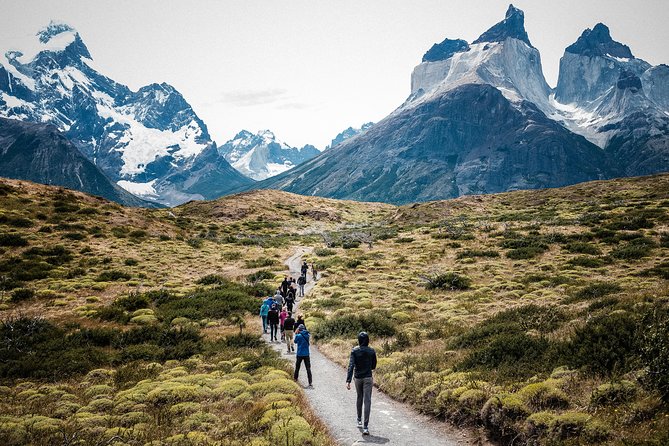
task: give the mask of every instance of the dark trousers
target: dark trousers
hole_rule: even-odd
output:
[[[367,378],[355,378],[354,382],[357,394],[356,407],[358,420],[362,420],[363,410],[363,401],[364,403],[364,427],[367,428],[369,421],[371,406],[371,399],[373,384],[373,380],[372,376]]]
[[[297,380],[299,376],[300,367],[302,362],[304,362],[307,371],[308,381],[309,385],[312,385],[312,377],[310,361],[310,356],[296,356],[296,362],[294,375],[294,379]]]
[[[271,340],[277,340],[278,328],[278,324],[276,324],[270,323],[270,328]]]

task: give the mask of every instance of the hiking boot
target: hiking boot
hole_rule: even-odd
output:
[[[366,427],[364,427],[362,433],[362,435],[370,435],[369,429]]]

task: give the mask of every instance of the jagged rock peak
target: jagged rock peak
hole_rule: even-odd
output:
[[[566,48],[566,52],[588,56],[609,56],[618,58],[633,59],[634,57],[629,47],[612,39],[609,28],[601,23],[597,23],[593,29],[586,29],[574,44]]]
[[[520,40],[524,42],[531,47],[533,47],[524,26],[524,12],[510,4],[504,20],[498,23],[484,33],[475,41],[472,44],[487,42],[502,42],[508,38],[512,38]]]
[[[76,33],[76,30],[69,25],[65,23],[51,20],[49,24],[45,27],[38,31],[37,36],[42,44],[46,44],[52,38],[58,35],[63,33],[68,32]]]
[[[448,59],[453,56],[453,54],[460,52],[465,52],[469,50],[469,45],[465,40],[459,39],[450,39],[446,38],[443,42],[433,45],[424,55],[421,62],[431,62]]]

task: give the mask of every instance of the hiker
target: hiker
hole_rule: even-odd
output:
[[[294,381],[298,380],[301,363],[304,362],[307,373],[308,381],[308,386],[312,388],[312,378],[309,347],[310,341],[310,335],[304,324],[300,324],[295,334],[294,339],[295,344],[297,344],[296,361],[294,376]]]
[[[288,276],[285,276],[283,281],[281,282],[280,289],[280,294],[285,297],[287,294],[290,283],[288,279]]]
[[[272,298],[274,303],[275,303],[279,300],[278,299],[282,297],[280,288],[278,288],[275,293],[273,297]],[[271,307],[271,304],[270,305]]]
[[[285,298],[285,302],[288,312],[292,312],[295,301],[295,295],[294,290],[289,290],[287,297]]]
[[[368,426],[371,407],[371,399],[373,383],[372,371],[376,368],[377,360],[375,349],[369,347],[369,337],[367,333],[363,331],[358,334],[358,341],[359,345],[353,349],[350,355],[346,384],[348,390],[350,390],[352,378],[354,378],[357,395],[356,405],[357,415],[357,424],[359,428],[362,427],[362,435],[369,435],[369,431]],[[363,410],[363,402],[364,404],[364,424],[362,418]]]
[[[281,309],[283,307],[284,303],[284,295],[280,294],[282,293],[276,292],[278,293],[273,296],[275,302],[277,305],[277,309]]]
[[[287,317],[288,317],[288,313],[286,307],[284,306],[281,311],[279,315],[279,317],[280,325],[279,323],[281,334],[281,341],[283,342],[285,338],[284,337],[284,322]]]
[[[287,353],[293,352],[295,351],[294,346],[293,340],[295,324],[295,320],[292,316],[292,312],[288,311],[288,316],[284,322],[284,333],[287,346]]]
[[[316,281],[317,281],[317,271],[315,263],[312,263],[312,270],[313,280]]]
[[[263,333],[267,333],[267,321],[268,313],[270,309],[270,307],[267,302],[268,301],[264,301],[261,306],[260,308],[260,312],[259,314],[262,320]]]
[[[299,287],[299,295],[300,297],[304,297],[305,293],[305,286],[307,281],[306,277],[306,273],[304,273],[304,274],[300,276],[297,282],[297,283]]]
[[[277,341],[278,327],[280,321],[279,318],[279,313],[277,305],[273,304],[269,310],[267,318],[269,323],[270,329],[271,341]]]
[[[307,273],[309,268],[307,263],[306,260],[305,260],[301,266],[301,276],[303,276],[306,278]]]
[[[272,296],[268,296],[265,300],[264,303],[265,303],[269,306],[267,307],[271,307],[272,304],[276,302]]]

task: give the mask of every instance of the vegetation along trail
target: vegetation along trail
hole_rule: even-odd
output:
[[[372,414],[370,420],[370,436],[363,436],[355,421],[355,390],[347,391],[345,386],[346,370],[320,353],[316,346],[312,344],[310,353],[313,376],[313,388],[307,388],[306,373],[302,368],[299,379],[308,400],[315,412],[327,426],[330,432],[337,442],[342,445],[377,444],[398,445],[454,445],[470,443],[465,434],[447,430],[445,425],[418,413],[406,405],[396,401],[375,389],[372,398]],[[312,248],[300,247],[286,262],[293,277],[299,276],[302,256],[310,252]],[[295,353],[286,354],[285,343],[273,343],[273,348],[281,353],[283,358],[294,361]],[[305,287],[306,295],[317,284],[310,279]],[[264,337],[269,343],[269,335],[265,333]]]

